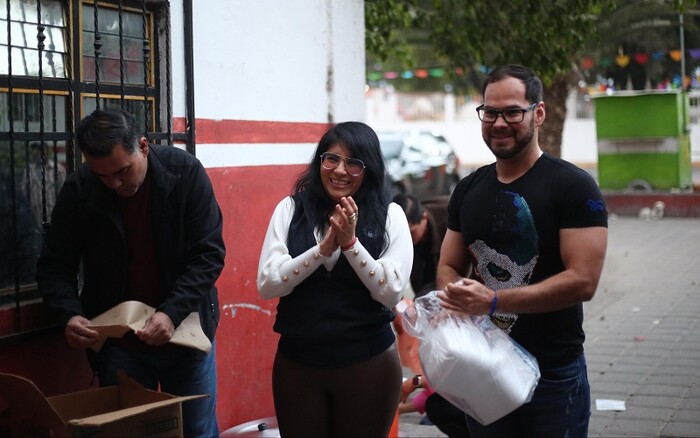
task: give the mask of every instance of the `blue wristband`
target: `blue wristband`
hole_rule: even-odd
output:
[[[498,300],[498,291],[496,290],[494,290],[494,297],[492,300],[490,309],[489,316],[492,316],[495,312]]]

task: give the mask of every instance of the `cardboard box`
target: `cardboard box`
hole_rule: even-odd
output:
[[[148,390],[134,380],[122,375],[118,386],[87,390],[46,398],[31,380],[14,375],[0,373],[0,396],[10,407],[9,423],[12,437],[147,437],[183,437],[181,404],[186,401],[208,396],[202,395],[178,397],[165,393]]]

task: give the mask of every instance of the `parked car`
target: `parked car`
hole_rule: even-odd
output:
[[[453,149],[442,135],[427,131],[395,132],[380,132],[378,134],[383,155],[392,184],[396,192],[411,194],[420,200],[440,195],[450,194],[460,178],[459,173],[459,161]]]

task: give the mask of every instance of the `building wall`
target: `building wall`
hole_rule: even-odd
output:
[[[218,394],[218,418],[222,430],[247,421],[274,415],[271,386],[271,368],[278,337],[272,330],[277,300],[263,301],[258,296],[256,282],[259,254],[270,217],[276,204],[290,192],[295,178],[310,159],[317,142],[332,122],[364,119],[364,8],[362,0],[337,2],[332,0],[262,1],[198,0],[195,4],[194,17],[196,128],[196,155],[207,168],[224,215],[224,236],[227,247],[226,266],[218,283],[221,308],[221,319],[216,344],[219,383]],[[175,117],[184,117],[184,101],[175,105]],[[175,83],[174,90],[184,90],[184,83]]]
[[[224,237],[227,248],[226,265],[218,282],[221,320],[216,339],[218,382],[218,418],[221,431],[251,420],[274,415],[271,386],[271,370],[278,336],[272,331],[277,300],[264,301],[259,298],[256,286],[258,258],[271,213],[278,202],[291,191],[294,180],[310,159],[316,144],[331,123],[364,119],[364,0],[255,0],[195,0],[193,4],[195,126],[196,130],[196,154],[207,169],[224,216]],[[0,356],[0,372],[14,373],[32,379],[47,396],[80,390],[96,385],[83,353],[67,347],[62,330],[48,333],[31,333],[4,344]],[[184,14],[182,0],[171,4],[172,63],[174,132],[184,132],[186,109]],[[31,330],[33,320],[48,320],[39,301],[22,305],[20,312],[23,330]],[[11,333],[13,321],[9,312],[0,312],[0,327]],[[0,399],[0,412],[6,407]]]

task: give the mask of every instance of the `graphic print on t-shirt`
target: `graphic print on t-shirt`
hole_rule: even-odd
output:
[[[517,287],[529,284],[534,269],[538,259],[538,237],[531,211],[525,199],[517,193],[506,191],[497,194],[495,214],[491,219],[493,241],[476,240],[468,247],[475,260],[475,273],[486,286],[494,290]],[[509,334],[518,317],[516,314],[497,312],[491,317],[495,324]]]

